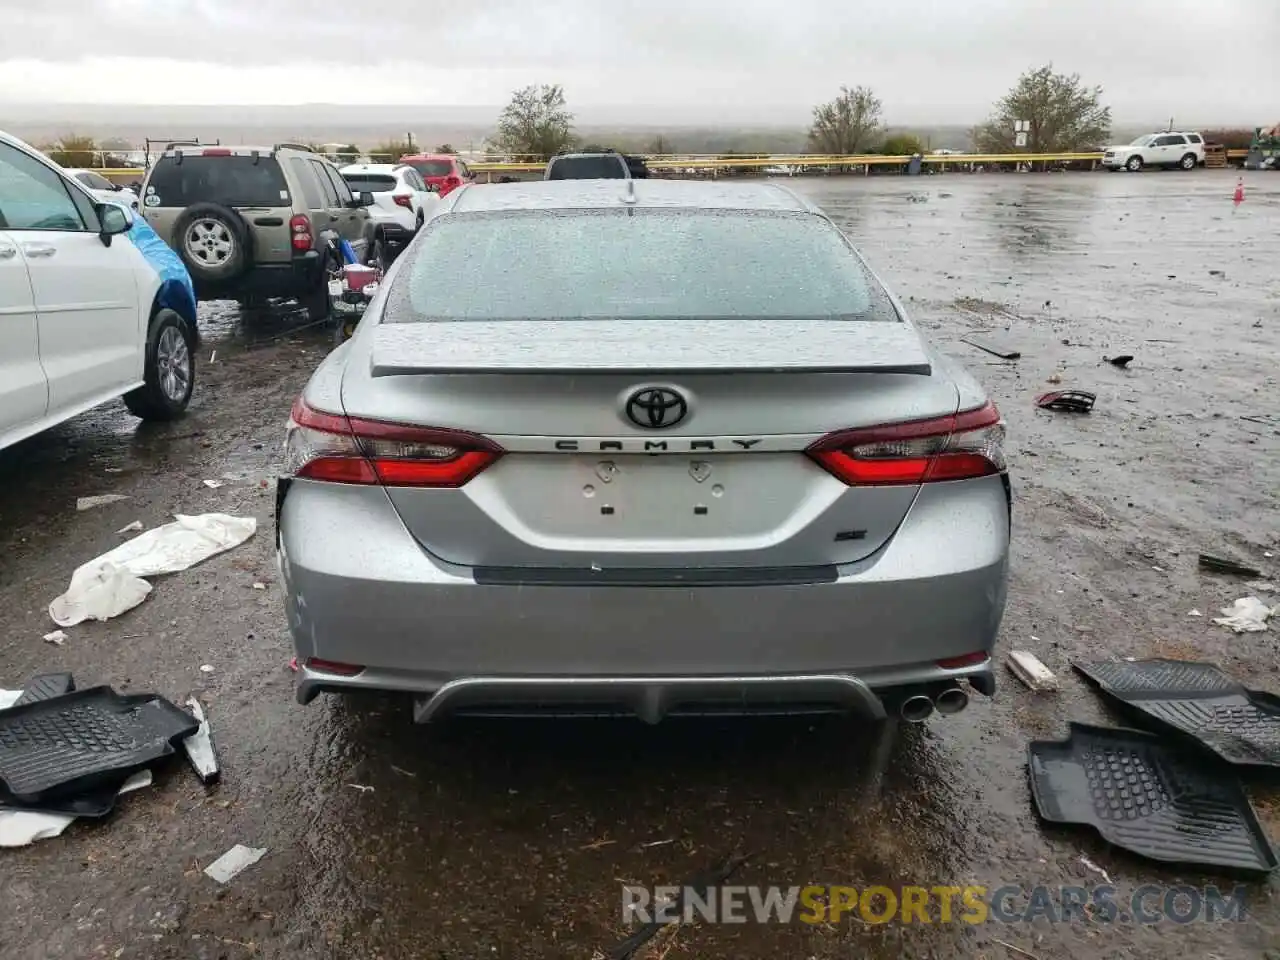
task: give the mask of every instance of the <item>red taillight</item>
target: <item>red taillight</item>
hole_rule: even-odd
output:
[[[206,149],[201,151],[201,155],[205,157],[227,157],[232,156],[232,150],[224,148],[216,148],[214,149]]]
[[[288,468],[296,477],[345,484],[451,488],[461,487],[502,455],[503,450],[487,438],[465,432],[367,420],[314,411],[300,397],[291,411],[286,447]]]
[[[944,669],[955,669],[982,664],[990,657],[986,651],[978,651],[972,653],[936,661],[936,665]]]
[[[309,658],[304,662],[307,668],[313,670],[348,677],[354,676],[365,670],[363,666],[328,660],[320,658]]]
[[[395,204],[408,209],[412,209],[412,200],[410,195],[393,195],[393,199]]]
[[[1000,414],[992,402],[982,407],[948,416],[904,423],[854,429],[831,434],[812,445],[807,452],[818,463],[839,479],[850,485],[895,485],[975,478],[1004,472],[1006,466],[1002,448],[1004,428]]]
[[[299,214],[292,217],[289,222],[292,248],[296,251],[310,251],[313,246],[313,239],[311,222],[306,215]]]

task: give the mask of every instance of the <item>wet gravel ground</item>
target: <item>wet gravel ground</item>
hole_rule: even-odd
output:
[[[207,792],[177,763],[103,823],[77,822],[61,837],[0,855],[0,958],[354,958],[597,957],[623,936],[621,883],[680,883],[733,853],[752,854],[733,880],[749,884],[1081,885],[1101,882],[1080,856],[1105,869],[1123,896],[1144,883],[1232,886],[1235,880],[1136,860],[1079,829],[1042,827],[1032,812],[1024,765],[1028,740],[1064,736],[1068,719],[1116,722],[1067,668],[1070,656],[1168,656],[1212,659],[1251,685],[1280,691],[1275,632],[1237,636],[1209,621],[1218,608],[1247,593],[1239,580],[1197,571],[1198,551],[1235,557],[1280,576],[1280,423],[1242,420],[1280,416],[1280,176],[1253,174],[1244,205],[1232,211],[1233,172],[800,179],[793,184],[834,214],[941,344],[978,371],[1007,415],[1017,504],[1012,588],[999,650],[1031,648],[1064,680],[1059,695],[1033,695],[1003,673],[998,697],[902,734],[881,790],[867,789],[868,736],[845,721],[459,723],[422,730],[394,698],[293,703],[287,634],[272,555],[272,489],[287,408],[330,343],[328,333],[208,303],[196,401],[184,422],[145,429],[113,405],[0,454],[0,686],[18,687],[29,674],[70,669],[81,683],[205,698],[224,765],[223,783]],[[1245,922],[1174,924],[872,924],[691,925],[660,934],[639,957],[1258,957],[1280,948],[1276,881],[1252,884]],[[120,542],[123,525],[213,510],[257,517],[261,530],[246,546],[159,582],[144,605],[113,622],[73,627],[64,646],[46,645],[47,608],[77,565]],[[221,889],[200,870],[236,842],[269,849],[267,857]],[[1058,381],[1099,394],[1089,417],[1038,411],[1031,400]],[[959,341],[980,331],[1016,346],[1023,359],[1005,363]],[[1280,792],[1251,786],[1260,817],[1280,840]],[[76,496],[121,493],[129,500],[77,514]],[[1103,361],[1119,353],[1136,356],[1126,371]]]

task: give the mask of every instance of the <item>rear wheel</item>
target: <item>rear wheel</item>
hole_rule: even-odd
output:
[[[1197,160],[1195,154],[1189,153],[1180,159],[1180,167],[1184,170],[1193,170],[1197,165]]]
[[[372,242],[368,263],[385,272],[391,264],[391,259],[389,247],[382,234],[378,233]]]
[[[1126,169],[1132,172],[1137,172],[1141,170],[1143,166],[1143,159],[1139,156],[1136,155],[1129,158],[1125,165]]]
[[[144,420],[163,421],[175,419],[185,413],[195,380],[195,337],[190,325],[172,309],[160,309],[152,320],[148,337],[144,385],[125,395],[123,400],[130,412]]]
[[[329,271],[327,261],[320,271],[314,287],[302,295],[298,299],[300,305],[305,311],[309,320],[316,322],[322,321],[330,316],[331,306],[328,287]]]

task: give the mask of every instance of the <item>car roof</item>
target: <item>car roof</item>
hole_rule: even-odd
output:
[[[395,164],[389,163],[365,163],[361,164],[353,164],[342,167],[340,171],[343,174],[384,174],[393,175],[405,169],[407,165],[400,163]]]
[[[423,160],[454,160],[459,159],[457,155],[449,154],[414,154],[401,157],[402,164],[412,160],[422,161]]]
[[[617,208],[625,204],[633,208],[669,208],[765,211],[819,212],[816,207],[785,187],[770,183],[739,183],[650,179],[578,179],[529,181],[497,185],[468,185],[450,194],[452,201],[450,212],[462,213],[496,211]]]

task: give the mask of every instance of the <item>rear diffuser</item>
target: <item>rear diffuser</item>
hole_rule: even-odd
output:
[[[1104,693],[1165,726],[1194,738],[1227,762],[1240,767],[1280,768],[1280,699],[1268,693],[1250,691],[1213,664],[1155,659],[1130,662],[1073,662],[1073,668],[1098,685]]]
[[[1166,746],[1153,734],[1072,723],[1070,737],[1064,741],[1040,741],[1029,744],[1030,786],[1039,815],[1048,822],[1091,826],[1113,845],[1156,861],[1256,873],[1270,872],[1278,861],[1238,781],[1199,767],[1175,747]]]
[[[105,685],[28,703],[0,712],[0,786],[16,801],[25,805],[40,804],[57,797],[81,796],[89,790],[114,784],[117,788],[127,776],[174,752],[174,743],[194,733],[199,725],[190,715],[156,695],[121,696]]]

